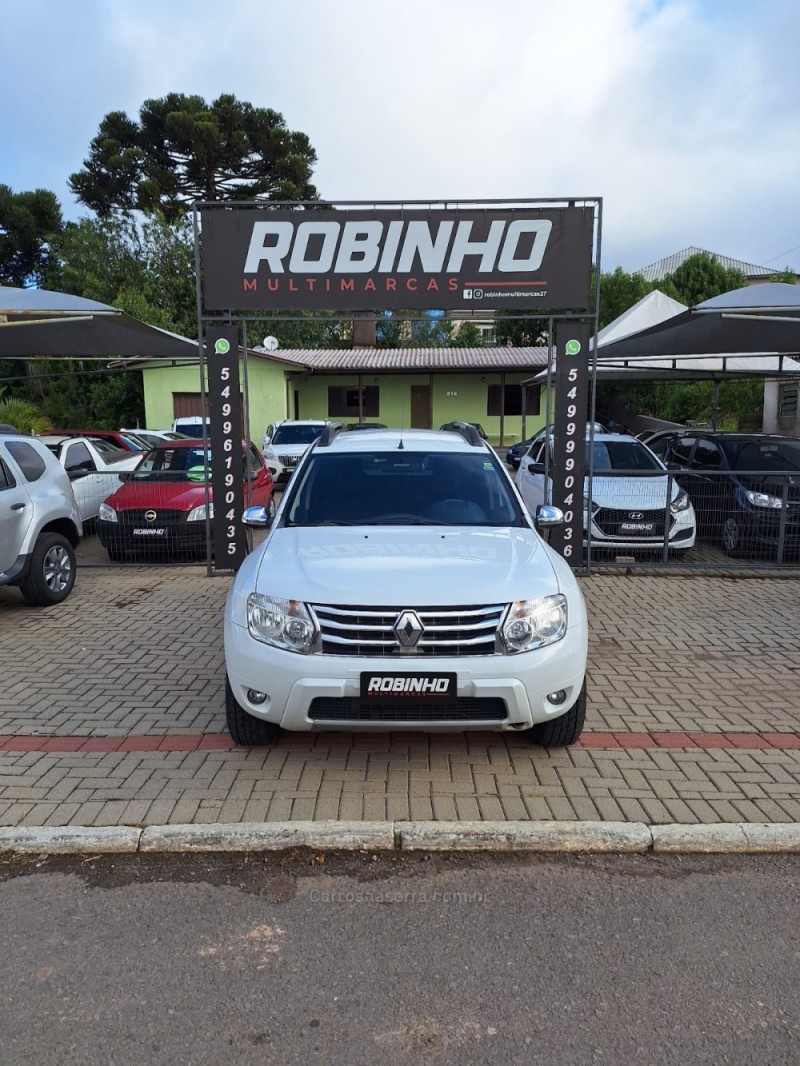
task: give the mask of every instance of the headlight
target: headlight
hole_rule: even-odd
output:
[[[277,463],[278,461],[278,457],[272,449],[267,448],[263,450],[263,454],[266,461]]]
[[[502,637],[507,650],[512,653],[533,650],[560,640],[564,636],[567,626],[567,600],[562,594],[511,603],[502,627]]]
[[[745,493],[748,500],[753,506],[761,508],[773,508],[780,509],[783,505],[782,498],[751,490],[746,490]]]
[[[681,490],[671,503],[670,508],[671,513],[674,515],[689,508],[690,502],[688,495],[685,491]]]
[[[100,504],[98,515],[98,518],[103,521],[117,523],[118,521],[118,516],[116,511],[111,506],[104,502]]]
[[[317,635],[316,624],[301,601],[278,598],[255,593],[248,596],[247,607],[248,630],[252,637],[274,647],[306,654],[310,653]]]
[[[204,504],[196,507],[191,510],[187,516],[187,521],[198,521],[205,520],[207,517],[213,519],[214,515],[214,506],[212,501],[208,506],[208,507]]]

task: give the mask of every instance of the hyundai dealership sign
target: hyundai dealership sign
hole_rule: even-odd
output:
[[[203,304],[207,311],[248,310],[482,309],[511,308],[521,310],[587,307],[589,300],[594,207],[445,210],[427,209],[335,210],[311,203],[304,209],[269,210],[228,204],[202,208]]]

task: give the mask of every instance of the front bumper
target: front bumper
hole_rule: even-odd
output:
[[[245,628],[234,623],[226,613],[224,629],[226,671],[237,702],[251,715],[277,724],[286,730],[301,731],[343,729],[350,730],[435,731],[466,730],[521,730],[566,713],[576,701],[583,684],[586,666],[588,626],[583,622],[569,627],[565,637],[554,645],[517,655],[497,655],[415,659],[409,658],[365,658],[316,654],[302,655],[273,648],[253,639]],[[359,699],[361,672],[380,672],[456,673],[458,699],[501,699],[506,706],[503,719],[450,719],[404,721],[384,717],[381,721],[310,716],[314,699]],[[556,706],[548,701],[547,695],[561,689],[567,691],[566,701]],[[248,699],[248,688],[267,694],[267,700],[258,706]]]
[[[104,548],[131,553],[140,552],[156,553],[183,552],[205,550],[206,544],[206,520],[179,523],[167,522],[162,524],[154,523],[154,529],[164,529],[163,535],[152,531],[145,534],[135,534],[134,528],[147,528],[144,522],[139,526],[109,522],[97,519],[97,531],[99,539]]]
[[[655,531],[638,533],[627,532],[622,529],[623,521],[631,512],[627,509],[613,510],[609,508],[601,508],[593,514],[591,524],[591,538],[592,548],[658,551],[662,550],[665,542],[663,517],[654,521]],[[685,550],[694,546],[696,539],[696,519],[694,509],[690,507],[673,516],[668,511],[667,543],[669,550]],[[662,510],[658,515],[663,516]]]

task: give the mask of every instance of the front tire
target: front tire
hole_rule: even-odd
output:
[[[35,606],[50,606],[62,602],[70,593],[74,585],[76,573],[76,559],[74,549],[66,537],[58,533],[42,533],[35,544],[28,574],[20,583],[20,590],[26,601]]]
[[[534,725],[529,732],[530,739],[532,743],[548,748],[572,745],[577,741],[583,730],[586,713],[586,685],[585,680],[578,698],[571,709],[559,717]]]
[[[739,556],[747,553],[750,545],[750,538],[746,527],[741,518],[734,513],[730,513],[724,520],[721,531],[721,537],[722,547],[729,556]]]
[[[226,675],[225,687],[226,717],[227,727],[231,737],[237,745],[246,746],[264,745],[275,741],[281,733],[280,727],[276,724],[259,719],[251,715],[242,709],[236,700]]]

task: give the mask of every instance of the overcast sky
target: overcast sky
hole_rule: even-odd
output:
[[[307,133],[319,157],[314,183],[326,199],[603,197],[602,268],[634,270],[691,245],[760,265],[800,267],[800,1],[792,0],[327,0],[0,0],[3,62],[0,78],[0,180],[16,191],[42,187],[56,192],[69,219],[89,213],[74,201],[65,181],[82,164],[103,115],[117,109],[136,117],[143,100],[176,91],[212,99],[224,92],[283,113],[289,127]]]

